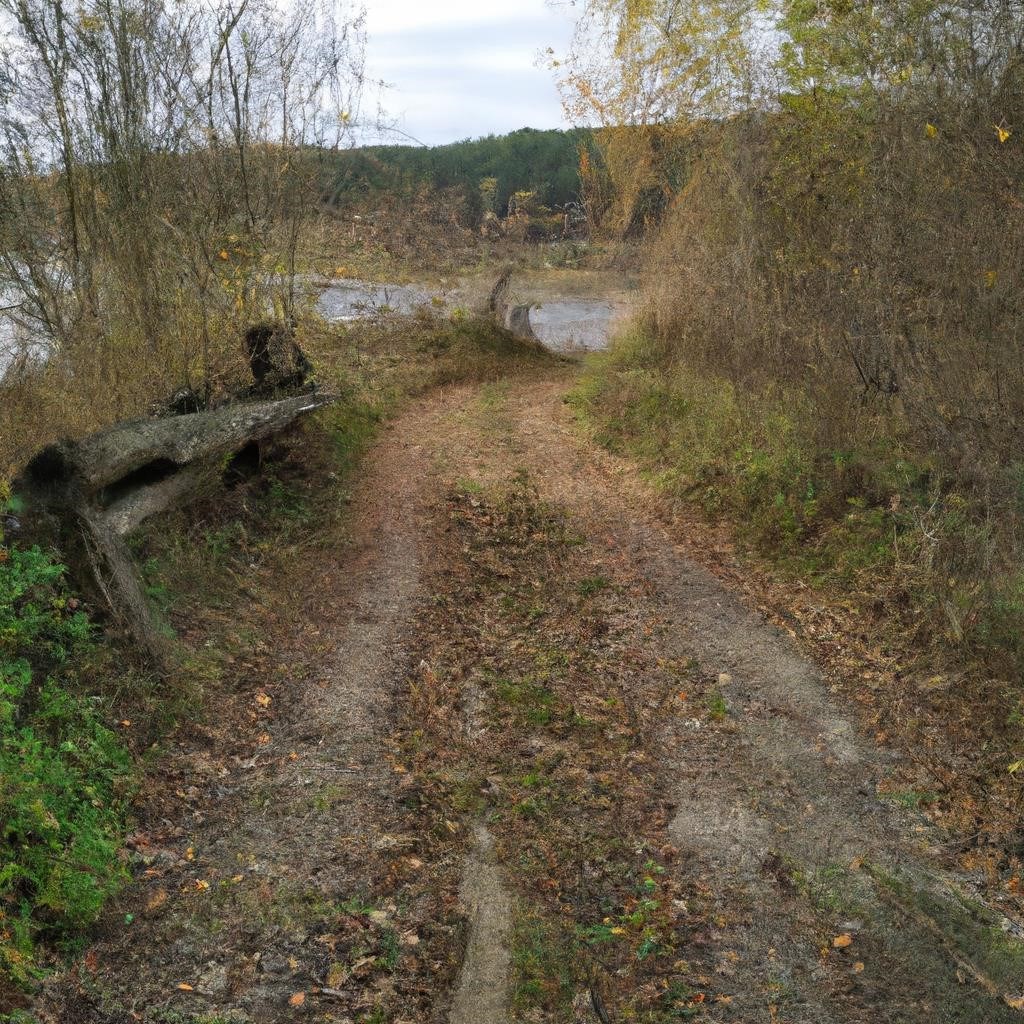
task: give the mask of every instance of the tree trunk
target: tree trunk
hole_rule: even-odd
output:
[[[152,515],[223,484],[224,469],[238,452],[284,429],[301,416],[335,400],[335,396],[308,393],[272,400],[234,404],[208,411],[119,424],[77,442],[65,441],[44,449],[29,462],[15,486],[30,508],[48,511],[60,521],[65,542],[76,557],[69,559],[87,571],[112,617],[157,666],[167,665],[171,644],[155,622],[124,538]]]

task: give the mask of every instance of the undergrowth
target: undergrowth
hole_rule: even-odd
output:
[[[109,709],[96,694],[90,670],[98,652],[91,624],[66,586],[65,569],[53,554],[37,547],[21,548],[5,543],[0,533],[0,974],[22,984],[40,972],[39,940],[63,945],[74,940],[81,928],[94,921],[107,897],[118,887],[126,874],[119,855],[134,776],[128,750],[107,723]]]
[[[993,492],[969,488],[936,458],[922,455],[902,439],[897,422],[864,411],[839,440],[809,394],[772,383],[740,389],[726,379],[694,370],[638,324],[586,370],[570,399],[601,445],[636,460],[662,492],[699,510],[710,522],[726,521],[742,547],[767,561],[784,580],[825,590],[869,621],[909,702],[914,705],[914,722],[892,715],[894,728],[918,728],[921,715],[959,730],[970,723],[976,778],[968,780],[978,798],[1005,809],[1024,735],[1014,716],[1024,664],[1024,575],[1004,534],[1018,516],[998,504]],[[918,682],[927,678],[942,685],[923,702]],[[976,704],[983,693],[984,714],[960,708],[966,703]],[[895,709],[898,694],[890,691],[887,702]],[[946,686],[946,678],[960,680],[956,688]]]
[[[813,403],[801,391],[770,387],[739,390],[729,381],[691,371],[684,362],[671,362],[640,329],[620,341],[613,352],[591,364],[571,399],[606,448],[637,458],[661,488],[698,505],[710,518],[729,518],[746,544],[800,578],[857,592],[871,592],[923,637],[954,643],[1007,677],[1024,673],[1024,598],[1020,567],[999,559],[997,530],[983,496],[957,486],[935,461],[908,452],[890,423],[864,416],[857,430],[840,443],[822,435]]]

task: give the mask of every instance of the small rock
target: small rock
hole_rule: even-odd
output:
[[[270,952],[263,955],[261,959],[261,966],[264,974],[273,977],[284,977],[291,974],[291,969],[287,959],[278,953]]]
[[[226,968],[222,965],[215,962],[208,963],[206,969],[200,977],[195,987],[200,994],[213,997],[222,995],[228,990],[228,976]]]

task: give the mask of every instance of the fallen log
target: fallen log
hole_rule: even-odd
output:
[[[64,441],[41,450],[27,465],[14,486],[29,508],[47,512],[58,521],[62,545],[70,563],[87,567],[96,591],[115,619],[157,665],[167,663],[168,642],[155,623],[124,538],[151,516],[221,485],[232,460],[308,413],[335,400],[335,396],[313,392],[269,400],[231,404],[200,412],[118,424],[78,441]]]

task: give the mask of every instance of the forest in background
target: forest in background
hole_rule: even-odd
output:
[[[387,204],[426,185],[436,192],[456,190],[460,197],[460,214],[466,223],[474,226],[487,211],[504,217],[516,192],[533,192],[538,203],[555,210],[580,200],[579,160],[581,152],[596,152],[589,129],[551,130],[524,128],[506,134],[429,147],[406,145],[363,146],[336,153],[329,201],[337,204],[361,197]]]

